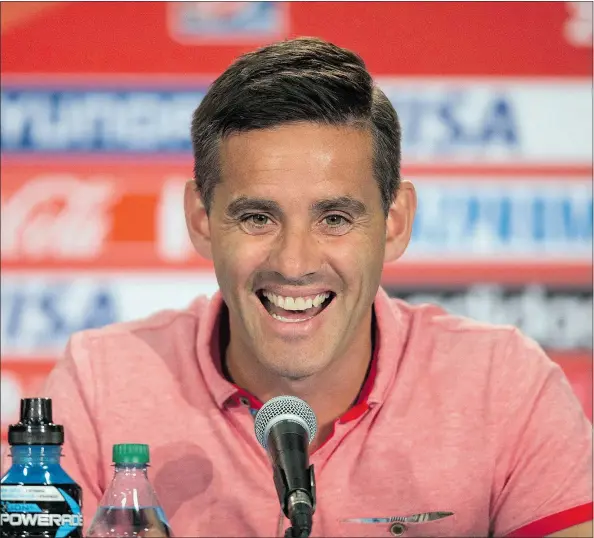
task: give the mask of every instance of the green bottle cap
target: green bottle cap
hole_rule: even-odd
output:
[[[148,444],[115,444],[113,447],[112,457],[115,464],[146,464],[150,463],[149,448]]]

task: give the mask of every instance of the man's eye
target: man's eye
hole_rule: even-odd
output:
[[[344,217],[340,215],[330,215],[326,217],[325,216],[324,221],[326,225],[332,228],[335,228],[340,227],[348,223],[347,219]]]
[[[255,214],[247,216],[242,220],[249,225],[256,227],[264,227],[269,223],[270,219],[266,215],[260,214]]]

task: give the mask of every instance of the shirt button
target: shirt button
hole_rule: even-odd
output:
[[[407,529],[406,526],[400,523],[395,523],[391,526],[390,531],[390,533],[394,536],[398,537],[403,535]]]

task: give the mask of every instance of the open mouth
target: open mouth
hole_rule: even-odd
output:
[[[287,323],[294,323],[306,321],[316,316],[324,310],[331,302],[335,298],[335,293],[329,291],[315,295],[299,297],[287,297],[275,294],[267,290],[259,290],[256,294],[269,314],[274,318],[279,321]]]

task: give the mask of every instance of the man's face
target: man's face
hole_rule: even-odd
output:
[[[320,372],[346,352],[356,336],[370,330],[371,306],[380,282],[386,238],[386,221],[382,208],[380,192],[373,173],[372,136],[367,130],[310,124],[296,124],[232,135],[221,144],[221,182],[216,186],[208,222],[212,256],[219,285],[229,310],[232,345],[251,355],[273,374],[292,379],[300,379]]]

